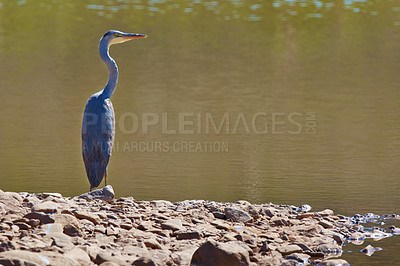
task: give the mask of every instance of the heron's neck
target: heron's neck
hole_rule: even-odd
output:
[[[109,72],[109,77],[108,82],[104,89],[103,90],[102,95],[106,98],[110,98],[113,94],[115,90],[117,84],[118,76],[118,69],[115,61],[110,57],[109,52],[109,46],[108,42],[103,39],[100,42],[99,51],[101,59],[103,60],[107,67]]]

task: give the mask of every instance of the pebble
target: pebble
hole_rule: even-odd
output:
[[[224,203],[201,200],[188,200],[174,203],[162,200],[144,201],[137,201],[131,197],[115,199],[111,185],[73,198],[67,198],[58,193],[45,193],[37,194],[6,192],[0,191],[0,265],[16,263],[30,265],[194,265],[291,265],[308,264],[311,257],[321,265],[347,265],[344,259],[320,259],[324,257],[342,255],[341,245],[347,241],[361,241],[367,237],[376,238],[387,237],[400,232],[394,225],[389,234],[382,230],[366,231],[359,222],[377,219],[375,214],[357,215],[352,218],[334,214],[332,210],[310,212],[312,206],[304,205],[299,208],[287,205],[263,204],[252,204],[247,201],[238,201],[234,203]],[[368,255],[368,250],[376,251],[380,248],[366,247],[363,252]]]

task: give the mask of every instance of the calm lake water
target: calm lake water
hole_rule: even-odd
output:
[[[116,142],[109,166],[109,180],[118,196],[132,196],[139,200],[162,199],[173,201],[188,199],[204,199],[220,201],[233,201],[244,199],[256,203],[269,202],[299,205],[310,204],[316,210],[328,208],[345,215],[370,212],[379,214],[400,213],[400,1],[313,1],[309,0],[273,1],[239,0],[215,1],[123,0],[106,2],[69,0],[64,1],[0,0],[0,90],[2,97],[0,124],[0,188],[7,191],[60,192],[66,197],[88,192],[89,186],[81,156],[81,126],[83,110],[88,98],[104,87],[109,73],[98,55],[98,40],[109,29],[148,34],[149,38],[113,46],[110,53],[118,63],[120,73],[118,86],[112,100],[116,114]],[[351,263],[400,263],[393,248],[400,250],[399,239],[394,238],[378,244],[385,249],[370,258],[355,252],[344,257]]]

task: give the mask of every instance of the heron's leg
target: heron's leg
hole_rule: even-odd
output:
[[[105,172],[105,186],[107,186],[107,169]]]

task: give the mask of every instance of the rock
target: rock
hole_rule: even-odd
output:
[[[224,220],[228,218],[226,216],[225,214],[221,212],[216,211],[212,213],[215,218]]]
[[[46,224],[41,226],[40,229],[41,229],[46,233],[44,234],[49,235],[55,233],[63,233],[63,226],[60,224],[55,223],[53,224]]]
[[[245,211],[239,209],[227,207],[224,210],[225,215],[228,220],[231,220],[235,222],[239,222],[244,223],[252,221],[252,217]]]
[[[277,226],[289,226],[290,224],[290,220],[285,218],[274,216],[270,221]]]
[[[175,231],[174,234],[178,240],[196,239],[200,239],[201,237],[201,233],[197,231]]]
[[[22,222],[17,222],[13,224],[17,226],[21,229],[19,230],[29,230],[30,228],[31,227],[27,224]]]
[[[325,209],[325,210],[318,212],[316,212],[320,215],[324,217],[334,215],[334,212],[333,211],[329,209]]]
[[[162,249],[161,245],[160,244],[157,240],[153,239],[146,239],[148,240],[144,240],[144,245],[149,248],[154,249]]]
[[[96,214],[86,212],[76,211],[78,212],[74,212],[75,217],[79,219],[85,219],[90,221],[94,224],[96,225],[100,223],[101,220],[100,219],[98,215]]]
[[[101,264],[107,262],[111,262],[116,264],[117,265],[126,265],[126,262],[122,259],[116,256],[112,256],[111,254],[101,250],[97,255],[95,259],[93,260],[92,261],[97,264]]]
[[[47,192],[43,193],[42,194],[43,199],[44,199],[50,196],[56,198],[62,198],[62,194],[58,193],[45,193]]]
[[[107,229],[106,227],[105,234],[108,236],[112,236],[117,235],[119,234],[119,230],[116,228],[108,227]]]
[[[140,230],[147,231],[145,230],[150,230],[152,227],[152,222],[148,221],[144,221],[142,222],[138,225],[138,229]]]
[[[132,224],[124,223],[119,226],[123,229],[129,230],[134,226]]]
[[[363,233],[359,232],[355,232],[351,234],[348,238],[349,241],[360,241],[365,239],[365,237]]]
[[[65,253],[64,252],[64,256],[72,259],[76,261],[82,265],[90,265],[91,261],[89,256],[85,251],[80,248],[75,247]]]
[[[300,252],[304,251],[298,245],[290,244],[285,244],[278,246],[277,251],[281,253],[282,255],[286,255],[298,252],[302,253]]]
[[[71,237],[76,237],[83,236],[82,232],[77,228],[74,226],[70,224],[64,226],[63,233]]]
[[[23,198],[18,193],[12,192],[2,192],[4,193],[0,193],[0,201],[15,203],[21,203],[23,202]]]
[[[145,248],[138,247],[134,246],[125,246],[123,249],[123,251],[126,255],[131,256],[144,257],[148,257],[149,255],[149,251]]]
[[[103,188],[94,190],[90,192],[79,195],[78,198],[82,199],[91,200],[96,200],[111,201],[114,199],[115,195],[114,191],[111,185],[108,185]]]
[[[161,224],[161,228],[165,230],[170,230],[175,231],[183,229],[182,223],[180,219],[171,219],[166,221]]]
[[[51,201],[47,201],[45,202],[41,202],[36,204],[32,207],[32,211],[36,212],[53,213],[57,213],[58,209],[60,209],[60,205],[57,203]]]
[[[216,220],[214,221],[210,221],[210,224],[214,226],[218,229],[225,230],[229,230],[230,228],[230,226],[226,223],[222,221]]]
[[[4,193],[0,193],[0,213],[5,213],[9,211],[13,211],[13,212],[18,210],[21,209],[21,204],[23,200],[21,196],[17,193],[11,192],[2,192]]]
[[[323,220],[322,220],[318,222],[320,223],[319,224],[326,229],[329,229],[334,228],[333,224],[327,221]]]
[[[17,250],[15,251],[9,251],[0,253],[0,264],[3,265],[60,265],[79,266],[80,264],[75,260],[64,256],[55,252],[46,251],[39,253],[30,252],[28,251]]]
[[[171,255],[171,259],[172,258],[174,263],[178,265],[190,265],[191,259],[193,255],[197,248],[197,246],[192,245],[188,245],[187,247],[182,250],[178,251],[174,251]]]
[[[263,210],[265,214],[269,217],[271,217],[275,216],[276,210],[273,208],[264,208]]]
[[[364,253],[368,256],[372,256],[372,254],[376,251],[380,251],[383,249],[379,247],[374,247],[370,245],[369,245],[367,246],[360,251],[363,253]]]
[[[345,241],[345,240],[344,236],[339,233],[334,232],[333,234],[332,232],[332,238],[338,243],[336,244],[342,245]]]
[[[48,258],[44,256],[42,256],[38,253],[20,250],[12,250],[14,251],[9,251],[1,252],[0,255],[0,265],[43,265],[50,264],[50,262]]]
[[[306,212],[298,214],[296,218],[298,219],[313,218],[314,218],[314,213],[312,212]]]
[[[250,260],[248,251],[244,248],[236,243],[231,243],[229,242],[225,243],[221,243],[211,240],[209,240],[202,244],[194,253],[191,260],[191,265],[196,266],[206,266],[210,265],[217,266],[224,266],[226,265],[235,266],[250,265]]]
[[[137,259],[131,264],[134,266],[157,266],[157,265],[151,258],[147,257],[141,257]]]
[[[51,236],[52,240],[53,238],[53,244],[51,245],[54,245],[63,249],[67,249],[68,250],[74,247],[74,245],[73,245],[70,237],[62,233],[53,233]]]
[[[294,260],[296,261],[302,265],[307,265],[310,257],[309,255],[301,253],[293,253],[284,257],[286,258],[284,259],[290,260]]]
[[[296,260],[292,259],[285,259],[278,265],[281,266],[298,266],[303,264],[298,264],[300,263]]]
[[[321,252],[325,254],[332,254],[341,255],[342,251],[341,247],[339,246],[335,243],[326,243],[318,246],[314,249],[318,252]]]
[[[330,260],[326,260],[321,263],[317,264],[319,265],[322,266],[350,266],[350,265],[346,260],[340,259],[328,259]]]
[[[55,214],[51,217],[53,218],[55,223],[58,223],[64,225],[62,226],[71,225],[75,227],[78,228],[80,227],[80,225],[78,220],[75,216],[67,214],[60,213],[62,214]]]
[[[400,235],[400,228],[394,227],[392,229],[392,234],[396,235]]]
[[[46,214],[39,213],[33,212],[32,212],[25,215],[24,214],[24,218],[30,219],[30,220],[34,219],[38,219],[42,225],[43,224],[54,223],[55,221],[50,215]]]
[[[310,205],[306,204],[305,204],[301,206],[300,207],[299,209],[304,212],[307,212],[311,210],[312,208]]]

